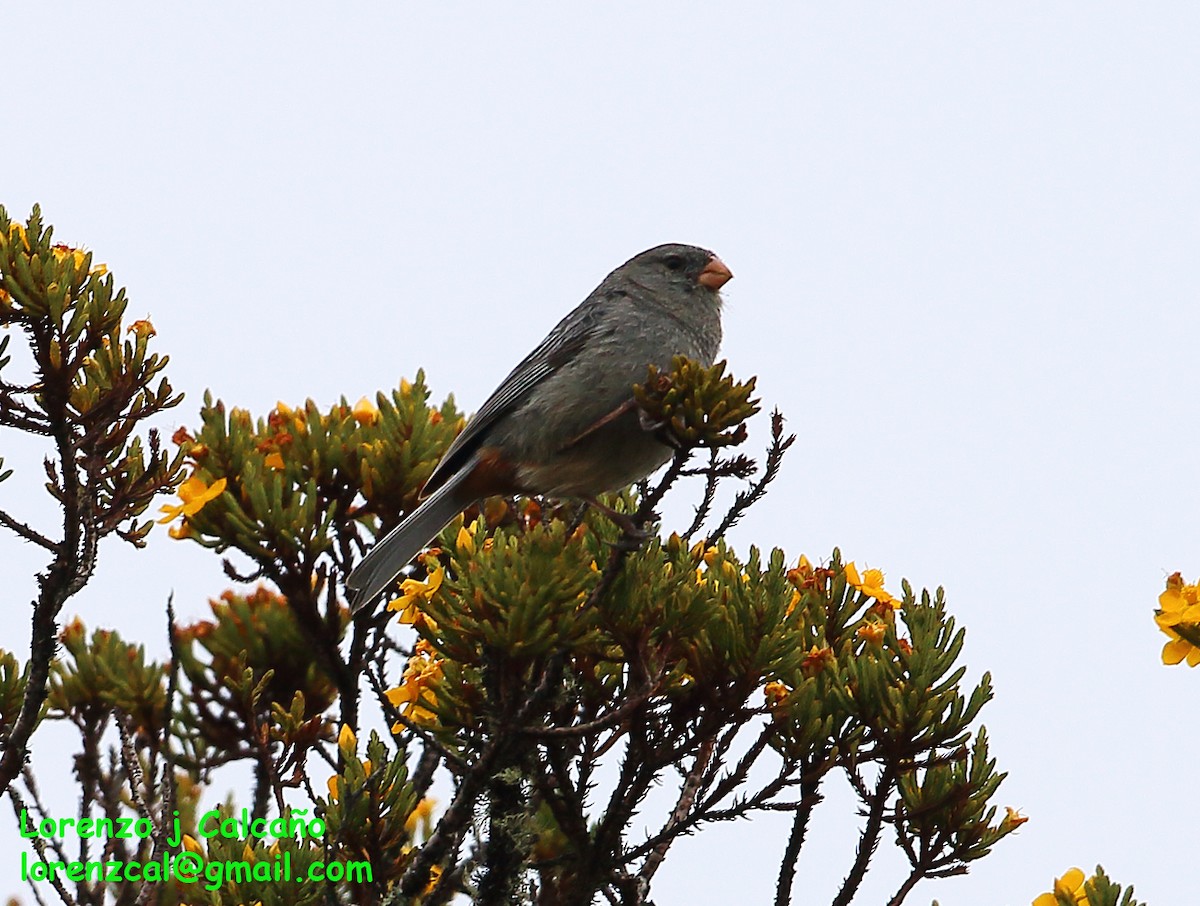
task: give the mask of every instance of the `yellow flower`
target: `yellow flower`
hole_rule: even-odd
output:
[[[31,250],[30,243],[24,227],[21,223],[11,222],[9,228],[9,238],[16,236],[21,240],[27,253]]]
[[[267,455],[264,460],[264,465],[271,469],[282,470],[286,467],[281,454],[277,451]]]
[[[869,620],[860,625],[856,632],[857,637],[866,641],[870,644],[877,647],[881,645],[884,639],[886,632],[886,624],[881,621]]]
[[[473,535],[465,525],[459,529],[456,538],[456,547],[458,551],[469,556],[475,554],[475,547]]]
[[[198,475],[193,475],[178,488],[178,494],[182,502],[178,505],[163,505],[159,510],[167,515],[157,520],[162,525],[181,515],[185,517],[195,515],[209,502],[222,494],[226,488],[227,478],[221,478],[209,486]]]
[[[844,565],[844,569],[847,583],[856,588],[862,585],[862,581],[854,562],[852,561]]]
[[[167,530],[169,537],[175,540],[183,540],[193,536],[193,531],[188,523],[184,521],[177,526],[173,526]]]
[[[378,408],[364,395],[354,406],[352,410],[352,414],[355,420],[361,425],[372,425],[379,421],[380,415]]]
[[[203,855],[204,851],[203,849],[196,839],[190,835],[184,834],[181,842],[185,850],[196,854]]]
[[[766,684],[764,691],[766,702],[776,719],[782,718],[785,713],[785,707],[790,691],[786,685],[779,681],[773,681]]]
[[[802,662],[801,669],[804,676],[811,678],[823,671],[826,666],[835,662],[836,658],[831,648],[827,646],[821,648],[814,644]]]
[[[138,338],[156,336],[156,332],[151,322],[147,319],[140,319],[133,322],[127,330],[127,333],[134,333]]]
[[[433,809],[436,805],[436,800],[431,797],[426,797],[416,806],[405,821],[405,828],[410,837],[415,835],[419,827],[427,838],[431,830]]]
[[[1077,868],[1071,868],[1062,876],[1055,880],[1052,892],[1040,894],[1033,902],[1031,906],[1058,906],[1060,896],[1078,904],[1087,904],[1087,896],[1085,890],[1085,878],[1083,872]]]
[[[1190,668],[1200,664],[1200,648],[1184,635],[1196,638],[1200,630],[1200,585],[1184,583],[1180,573],[1176,572],[1167,578],[1166,589],[1159,597],[1159,608],[1155,613],[1155,620],[1159,628],[1172,639],[1165,644],[1162,653],[1162,662],[1167,665],[1174,665],[1186,660]]]
[[[430,687],[440,680],[443,674],[441,658],[436,656],[432,648],[425,639],[420,639],[415,647],[413,656],[409,658],[399,686],[387,691],[386,695],[394,706],[401,708],[404,715],[415,722],[428,724],[436,722],[436,714],[430,709],[436,702]],[[399,732],[405,728],[397,723],[392,732]]]
[[[1006,806],[1006,814],[1001,823],[1001,830],[1005,830],[1014,829],[1026,823],[1030,818],[1021,814],[1019,810]]]
[[[348,724],[343,724],[338,737],[338,749],[349,754],[355,753],[357,748],[357,741],[355,733]]]
[[[429,894],[435,889],[442,874],[442,870],[440,866],[435,865],[430,868],[429,880],[426,886],[422,892],[422,896]]]
[[[424,581],[409,579],[404,580],[401,586],[401,595],[387,604],[389,609],[400,612],[399,622],[410,624],[416,620],[421,602],[429,601],[438,590],[444,579],[444,568],[438,564]]]
[[[71,258],[76,268],[81,268],[86,257],[86,253],[81,249],[73,248],[63,244],[55,244],[51,250],[56,260],[61,261]]]
[[[861,576],[854,563],[850,562],[844,566],[847,582],[863,595],[872,598],[897,610],[901,608],[903,602],[883,589],[884,575],[882,571],[877,569],[865,569]]]

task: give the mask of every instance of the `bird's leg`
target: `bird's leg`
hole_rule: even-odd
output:
[[[572,537],[574,533],[582,524],[584,520],[588,506],[588,501],[579,501],[576,506],[575,511],[568,525],[565,535],[568,540]]]
[[[671,448],[677,450],[681,449],[681,443],[672,430],[668,421],[664,420],[653,421],[645,410],[639,409],[638,415],[639,419],[639,426],[646,432],[654,435],[658,441]]]
[[[617,511],[593,498],[584,498],[587,503],[601,511],[621,529],[623,534],[617,545],[631,551],[636,550],[651,536],[647,530],[637,525],[629,515]]]

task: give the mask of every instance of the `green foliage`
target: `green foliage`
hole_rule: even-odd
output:
[[[753,548],[744,564],[725,544],[688,546],[677,536],[650,542],[629,556],[603,596],[593,596],[605,579],[598,563],[619,539],[616,527],[594,512],[576,526],[538,514],[515,529],[489,532],[482,518],[463,528],[433,562],[426,582],[408,581],[397,605],[422,638],[392,699],[410,723],[436,736],[468,765],[481,763],[498,734],[533,734],[538,746],[516,760],[518,775],[531,779],[524,840],[555,839],[555,869],[541,873],[541,887],[567,895],[589,861],[637,859],[638,845],[600,855],[602,828],[626,825],[633,812],[597,810],[582,792],[596,774],[594,752],[625,748],[627,770],[641,774],[597,801],[635,801],[666,767],[709,746],[725,747],[754,714],[771,713],[760,742],[782,756],[775,779],[753,793],[743,786],[751,761],[740,765],[731,784],[707,761],[690,765],[702,797],[676,826],[662,828],[668,840],[688,827],[768,808],[789,807],[806,814],[813,802],[785,805],[784,790],[818,785],[836,767],[846,772],[868,806],[893,825],[916,874],[929,877],[960,872],[1021,823],[997,818],[991,800],[1002,780],[980,731],[969,754],[970,726],[992,694],[987,676],[970,692],[961,690],[963,633],[946,614],[942,593],[896,598],[863,582],[836,552],[826,567],[788,567],[780,550],[765,560]],[[548,679],[558,684],[537,720],[516,721]],[[587,727],[597,728],[586,748],[578,741]],[[752,700],[765,690],[767,708]]]
[[[1107,877],[1101,866],[1097,866],[1095,875],[1086,882],[1085,887],[1089,906],[1147,906],[1134,898],[1133,887],[1123,888]]]
[[[747,437],[745,422],[759,410],[758,401],[750,398],[755,386],[755,378],[743,383],[736,383],[732,377],[724,374],[726,363],[722,361],[713,366],[706,368],[681,356],[675,356],[669,370],[664,372],[654,365],[649,366],[646,384],[634,386],[634,395],[648,424],[666,426],[682,445],[690,447],[719,447],[741,444]]]
[[[25,690],[27,675],[18,658],[11,652],[0,650],[0,731],[9,727],[20,709]]]
[[[162,374],[169,358],[148,352],[149,342],[156,332],[147,320],[137,321],[122,333],[127,300],[123,289],[117,290],[104,265],[93,266],[91,253],[52,242],[52,228],[44,227],[37,207],[25,225],[12,221],[0,206],[0,325],[19,327],[27,334],[38,378],[32,385],[8,384],[2,424],[22,430],[55,436],[61,447],[69,437],[71,457],[63,474],[51,473],[47,488],[61,504],[74,492],[76,468],[85,476],[94,531],[99,535],[115,532],[135,545],[142,544],[152,522],[139,519],[154,496],[178,483],[181,462],[162,453],[152,431],[147,445],[134,433],[145,419],[182,401]],[[0,342],[0,370],[11,363],[4,353],[10,337]]]
[[[144,646],[125,643],[115,631],[96,629],[89,639],[82,621],[76,619],[62,630],[60,639],[71,660],[60,659],[55,663],[47,703],[52,715],[60,719],[73,715],[92,717],[100,713],[119,712],[129,717],[133,728],[147,738],[159,738],[165,733],[167,712],[166,691],[166,671],[162,665],[146,661]]]
[[[355,735],[344,730],[339,741],[339,753],[343,768],[329,781],[330,796],[318,800],[328,828],[326,838],[339,858],[346,860],[368,859],[375,870],[373,889],[378,897],[401,877],[409,862],[417,820],[413,817],[420,802],[409,779],[406,751],[402,748],[391,752],[374,731],[367,745],[365,760],[359,760]]]
[[[325,714],[337,699],[337,690],[327,671],[313,657],[285,599],[261,586],[245,596],[228,591],[209,603],[214,617],[179,629],[176,642],[179,666],[187,685],[186,706],[178,711],[181,763],[200,771],[215,763],[242,758],[254,761],[265,774],[264,784],[274,777],[279,784],[295,785],[300,779],[296,772],[316,743],[332,737],[332,723]]]
[[[579,531],[568,539],[566,524],[560,521],[534,526],[519,539],[502,531],[489,539],[481,519],[474,522],[472,541],[460,544],[449,562],[455,576],[441,594],[423,602],[420,611],[426,618],[418,623],[438,648],[452,654],[452,659],[466,666],[481,666],[489,652],[502,652],[514,659],[534,660],[564,646],[571,649],[596,641],[590,618],[579,619],[577,611],[596,575],[594,557],[581,545]],[[428,620],[436,623],[436,635]],[[478,541],[478,554],[471,553]],[[535,551],[542,556],[527,556]]]
[[[15,662],[3,664],[3,737],[0,741],[0,790],[20,801],[11,784],[24,772],[29,742],[43,715],[56,651],[57,618],[64,604],[90,581],[102,539],[113,534],[140,548],[153,523],[142,518],[154,496],[180,483],[183,457],[163,452],[155,429],[139,434],[147,421],[180,402],[163,373],[168,359],[148,350],[155,331],[146,319],[122,326],[127,300],[103,265],[94,265],[90,252],[55,243],[36,206],[25,225],[12,221],[0,206],[0,326],[7,332],[0,342],[0,427],[47,440],[46,489],[60,511],[61,535],[53,537],[0,507],[0,526],[46,552],[48,563],[38,577],[38,591],[32,605],[30,656],[18,680]],[[59,671],[62,695],[93,696],[91,704],[71,709],[70,718],[94,736],[107,725],[107,709],[122,707],[126,769],[139,770],[127,753],[129,732],[151,740],[163,729],[164,708],[157,680],[138,648],[122,648],[118,640],[98,636],[95,656],[82,644],[73,653],[76,672]],[[81,756],[76,768],[85,785],[82,810],[91,808],[91,790],[101,781],[94,738],[92,748]],[[16,365],[8,352],[14,335],[25,341],[27,354]],[[129,672],[125,680],[105,683],[101,673],[106,666]],[[79,671],[87,671],[100,685],[87,692]],[[121,654],[131,657],[127,664],[116,665]]]
[[[350,527],[355,522],[390,525],[416,505],[419,490],[462,423],[451,399],[437,409],[427,406],[429,393],[419,372],[415,382],[376,397],[377,407],[362,403],[352,408],[343,400],[323,413],[310,399],[300,410],[281,404],[266,417],[255,420],[244,409],[232,409],[206,395],[196,436],[183,432],[176,436],[196,475],[207,485],[226,478],[227,491],[197,513],[186,516],[187,536],[219,551],[233,548],[247,555],[261,570],[297,573],[311,569],[324,554],[343,567],[349,556]]]
[[[402,583],[391,614],[350,618],[339,593],[371,536],[387,530],[416,505],[421,486],[463,423],[452,399],[432,407],[422,375],[371,402],[276,407],[261,419],[206,396],[195,433],[180,429],[174,459],[134,433],[142,419],[178,402],[160,375],[166,359],[148,352],[154,329],[143,320],[122,331],[125,297],[87,253],[52,244],[36,213],[24,228],[0,213],[0,319],[27,331],[40,380],[7,388],[2,424],[56,437],[61,455],[49,487],[80,536],[53,542],[8,516],[2,524],[53,553],[61,586],[42,613],[42,647],[24,672],[13,655],[0,655],[0,714],[5,728],[40,715],[35,665],[45,668],[50,718],[68,720],[79,730],[80,814],[142,816],[156,833],[117,852],[125,858],[162,856],[175,811],[190,851],[260,867],[258,875],[156,890],[157,902],[290,904],[372,902],[444,904],[463,896],[482,906],[514,902],[584,906],[600,898],[646,905],[654,874],[676,840],[709,824],[777,810],[793,815],[792,838],[782,852],[777,903],[790,903],[797,857],[824,785],[844,777],[859,798],[866,817],[838,903],[852,899],[887,824],[912,868],[893,904],[922,879],[963,871],[1024,820],[991,804],[1002,780],[977,717],[992,694],[988,677],[964,687],[963,636],[938,593],[890,595],[877,571],[860,574],[836,552],[821,566],[752,548],[740,556],[723,534],[765,492],[791,442],[777,413],[762,470],[749,456],[726,453],[747,440],[755,384],[680,358],[632,390],[644,425],[677,451],[658,483],[609,498],[629,523],[620,527],[604,513],[541,501],[491,500],[449,528]],[[73,622],[60,635],[66,654],[50,669],[56,608],[90,568],[96,538],[112,530],[139,544],[150,526],[140,519],[154,493],[177,485],[185,464],[191,473],[164,521],[179,520],[170,533],[241,559],[224,561],[231,579],[274,584],[225,593],[211,603],[212,618],[172,629],[170,663],[147,662],[143,647]],[[320,840],[204,836],[196,804],[225,764],[248,762],[254,782],[246,807],[227,802],[221,816],[284,817],[304,807],[324,825]],[[704,484],[693,525],[679,532],[659,532],[654,510],[672,487],[694,477]],[[316,861],[366,860],[371,877],[296,881]],[[369,684],[391,732],[365,734],[358,697]],[[677,800],[665,815],[648,808],[651,789],[677,782]],[[136,891],[121,885],[81,893],[79,900],[132,902]],[[718,483],[742,483],[726,514],[711,519]],[[438,779],[453,792],[437,814],[429,792]],[[36,800],[36,786],[27,775],[12,791]],[[281,860],[291,865],[292,881],[269,877]]]
[[[324,862],[326,855],[319,841],[306,836],[289,837],[229,836],[219,833],[202,841],[190,842],[202,859],[199,877],[195,883],[176,885],[180,901],[195,906],[240,906],[244,904],[260,903],[264,906],[315,906],[328,902],[326,884],[309,878],[310,867],[315,863]],[[220,809],[221,821],[240,818],[240,811],[227,806]],[[211,819],[205,825],[211,830],[214,823]]]
[[[332,705],[336,697],[336,689],[327,674],[305,649],[305,642],[285,599],[262,586],[245,595],[228,591],[209,603],[214,619],[197,622],[179,630],[179,650],[182,669],[194,686],[210,687],[214,690],[237,685],[248,670],[253,684],[265,683],[263,693],[267,703],[288,707],[297,693],[306,699],[305,716],[322,713]]]

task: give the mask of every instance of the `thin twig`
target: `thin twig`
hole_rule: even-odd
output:
[[[925,876],[925,871],[923,867],[914,867],[912,871],[899,888],[894,896],[889,901],[888,906],[900,906],[906,897]]]
[[[4,511],[0,509],[0,524],[27,540],[36,544],[56,555],[59,553],[59,545],[22,522],[16,519]]]
[[[775,906],[790,906],[796,866],[805,837],[811,812],[817,800],[820,778],[802,781],[801,788],[802,794],[799,806],[796,810],[789,838],[781,862],[776,891]]]
[[[887,799],[895,780],[893,765],[886,765],[882,771],[869,804],[866,823],[860,835],[856,858],[837,896],[830,906],[848,906],[858,890],[865,875],[868,864],[878,844]]]
[[[152,817],[143,795],[144,781],[144,776],[140,762],[133,748],[131,736],[127,725],[128,719],[127,715],[117,714],[114,721],[117,727],[120,741],[120,753],[122,763],[129,781],[131,798],[140,816],[152,822]]]
[[[702,742],[699,750],[682,786],[678,801],[663,829],[664,839],[651,851],[637,876],[639,893],[640,898],[644,900],[648,892],[651,880],[661,864],[674,838],[666,835],[685,820],[695,802],[699,789],[700,780],[706,770],[714,750],[715,738],[710,736]]]
[[[76,902],[66,889],[59,877],[58,872],[52,872],[49,879],[65,906],[77,906]],[[27,811],[25,804],[17,790],[10,786],[8,792],[15,816],[19,819],[22,812]],[[42,837],[34,836],[31,842],[43,863],[55,861],[47,858],[47,848]],[[31,886],[39,903],[43,902],[31,880]]]
[[[33,772],[27,766],[22,772],[22,779],[37,811],[41,819],[50,816],[41,799]],[[58,858],[65,863],[71,861],[66,857],[65,848],[57,837],[50,837],[50,844]]]
[[[683,540],[688,541],[700,528],[711,510],[718,484],[718,475],[716,469],[718,457],[718,448],[710,448],[710,459],[709,466],[705,473],[706,477],[705,486],[701,502],[696,508],[693,522],[683,534]]]
[[[172,592],[167,600],[168,641],[171,660],[167,676],[167,690],[163,723],[162,764],[160,821],[154,832],[150,861],[158,863],[168,848],[169,829],[175,820],[176,804],[175,766],[171,743],[171,730],[178,691],[178,682],[181,663]],[[135,906],[147,906],[160,887],[158,883],[145,883],[138,895]]]
[[[666,672],[665,667],[651,686],[634,695],[619,707],[596,719],[587,722],[569,726],[549,727],[531,727],[522,729],[521,733],[540,739],[549,739],[585,736],[621,723],[650,700],[660,689],[659,684]]]
[[[677,450],[663,477],[653,491],[643,495],[637,512],[632,516],[631,521],[635,526],[642,527],[653,517],[655,508],[661,501],[667,491],[679,477],[691,454],[691,450]],[[608,560],[599,580],[589,594],[581,609],[586,610],[594,608],[610,590],[620,572],[626,558],[636,547],[628,543],[619,543],[612,548]],[[625,542],[637,541],[640,547],[640,539],[624,538]]]
[[[746,490],[737,494],[733,503],[720,524],[708,538],[706,543],[713,544],[729,530],[754,503],[762,497],[769,485],[778,474],[784,455],[797,438],[795,434],[783,437],[783,417],[777,408],[772,414],[772,439],[768,449],[763,475]]]

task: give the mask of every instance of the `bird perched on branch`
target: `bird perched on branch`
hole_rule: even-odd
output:
[[[484,496],[514,494],[575,497],[596,504],[595,496],[639,481],[669,460],[673,450],[641,421],[631,387],[644,379],[651,363],[665,370],[677,354],[710,366],[721,344],[721,288],[733,274],[712,252],[689,245],[667,244],[640,253],[610,273],[504,380],[455,439],[423,488],[424,501],[369,552],[347,579],[353,612],[358,612],[392,584],[407,564],[459,513]]]

